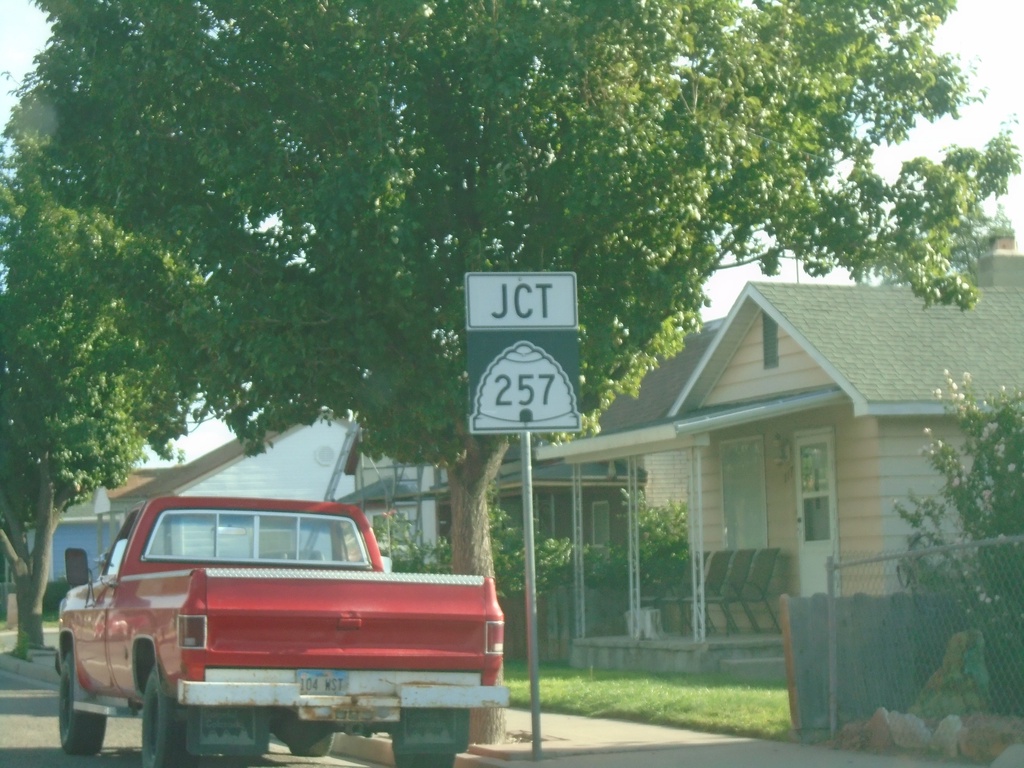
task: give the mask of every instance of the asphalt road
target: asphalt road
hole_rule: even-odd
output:
[[[141,718],[109,718],[104,747],[99,755],[88,757],[69,756],[62,751],[59,744],[56,689],[46,684],[0,671],[0,768],[140,768]],[[273,754],[264,757],[241,760],[205,759],[203,766],[229,766],[235,768],[244,765],[260,768],[287,768],[301,766],[329,766],[337,768],[365,768],[376,764],[332,758],[297,758],[290,755],[284,747],[272,744]]]

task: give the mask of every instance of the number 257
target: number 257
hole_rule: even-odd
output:
[[[517,385],[515,390],[521,395],[517,405],[526,406],[532,404],[537,394],[533,380],[538,378],[543,389],[541,404],[547,405],[550,391],[555,379],[555,374],[520,374],[517,378]],[[513,401],[508,399],[513,388],[513,382],[510,376],[502,374],[495,377],[495,381],[501,386],[496,397],[496,405],[503,406],[513,405]]]

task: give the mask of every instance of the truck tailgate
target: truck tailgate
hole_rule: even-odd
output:
[[[485,617],[501,620],[492,582],[479,577],[412,574],[386,574],[356,571],[270,568],[207,568],[207,630],[206,667],[321,668],[358,669],[480,670],[484,665],[486,634]]]

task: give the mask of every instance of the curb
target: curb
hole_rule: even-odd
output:
[[[0,670],[55,686],[59,685],[59,676],[54,665],[55,659],[55,651],[30,651],[30,660],[23,660],[14,656],[9,652],[0,652]]]
[[[338,733],[335,737],[331,754],[340,757],[391,766],[395,764],[389,738],[379,736],[367,737]],[[509,761],[531,760],[530,754],[518,754],[502,749],[500,745],[496,746],[471,745],[468,752],[457,754],[454,768],[477,768],[486,767],[501,768],[508,765]]]

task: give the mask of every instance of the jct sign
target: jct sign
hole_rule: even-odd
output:
[[[470,432],[475,433],[497,433],[531,431],[550,432],[579,431],[578,391],[579,371],[575,273],[467,273],[466,278],[467,338],[470,385]]]
[[[467,330],[490,329],[568,329],[576,332],[578,328],[575,273],[468,273],[465,277],[467,309]]]

